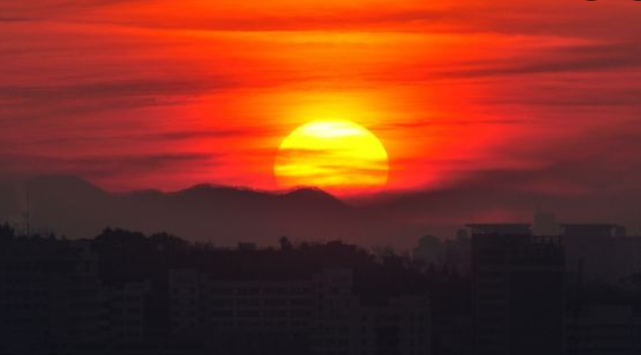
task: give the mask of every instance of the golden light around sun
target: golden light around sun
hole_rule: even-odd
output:
[[[379,188],[387,184],[389,170],[388,155],[382,143],[375,135],[365,128],[353,122],[345,120],[317,120],[305,124],[297,128],[286,137],[281,143],[274,166],[274,173],[280,187],[287,188],[302,186],[314,186],[333,192],[354,192]]]

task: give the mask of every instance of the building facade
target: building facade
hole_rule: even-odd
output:
[[[325,355],[354,354],[370,355],[381,354],[398,354],[421,355],[430,354],[430,319],[429,304],[425,298],[406,296],[392,299],[386,306],[363,306],[354,291],[354,277],[351,270],[339,268],[323,269],[307,279],[289,280],[240,280],[229,281],[213,279],[205,273],[192,269],[170,270],[169,275],[170,306],[172,325],[176,336],[182,335],[194,339],[210,339],[205,348],[217,349],[218,353],[251,354],[321,354]]]
[[[495,355],[564,354],[564,264],[563,251],[556,237],[534,237],[529,234],[529,227],[525,225],[471,225],[473,240],[473,259],[475,302],[476,341],[477,355]]]

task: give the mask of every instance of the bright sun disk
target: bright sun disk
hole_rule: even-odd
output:
[[[387,152],[379,139],[371,132],[365,128],[353,122],[345,120],[320,120],[310,122],[298,127],[285,138],[281,144],[276,159],[274,167],[274,173],[279,186],[286,188],[301,186],[314,186],[338,193],[372,190],[385,186],[387,182],[389,169]]]

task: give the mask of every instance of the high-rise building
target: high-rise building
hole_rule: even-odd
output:
[[[535,237],[531,235],[528,225],[470,225],[473,241],[473,265],[475,301],[476,345],[478,355],[518,355],[563,354],[564,346],[563,320],[564,310],[564,255],[558,237]]]

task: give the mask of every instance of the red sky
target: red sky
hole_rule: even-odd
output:
[[[536,174],[537,179],[520,182],[511,188],[567,195],[634,188],[641,176],[641,5],[631,0],[487,0],[483,1],[283,0],[270,1],[186,0],[0,0],[0,172],[6,174],[67,174],[80,176],[112,191],[152,188],[174,190],[200,183],[248,186],[261,189],[276,189],[271,167],[280,141],[296,127],[315,117],[334,115],[357,122],[375,132],[388,150],[391,168],[388,190],[434,190],[495,171]]]

